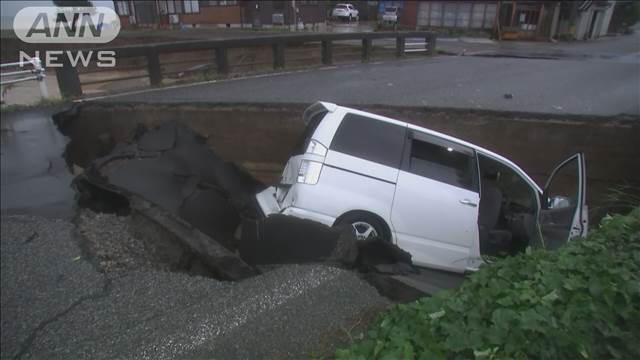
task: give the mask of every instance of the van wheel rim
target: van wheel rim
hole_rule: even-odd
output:
[[[354,230],[357,240],[366,240],[372,238],[374,238],[378,236],[377,232],[373,226],[365,222],[360,221],[352,223],[352,226]]]

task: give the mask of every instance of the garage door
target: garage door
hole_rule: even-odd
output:
[[[495,2],[485,3],[481,2],[467,1],[454,2],[450,1],[430,1],[428,2],[421,2],[418,4],[417,25],[421,27],[436,27],[459,28],[492,29],[496,18],[497,6]]]

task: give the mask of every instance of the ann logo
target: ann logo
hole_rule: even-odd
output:
[[[60,37],[61,28],[65,33],[65,37],[85,37],[85,29],[89,29],[93,37],[100,37],[102,26],[104,19],[104,13],[98,14],[98,24],[94,23],[91,13],[86,12],[82,13],[78,12],[66,13],[58,12],[55,19],[53,31],[51,31],[47,12],[40,12],[29,29],[26,36],[30,38],[35,34],[43,34],[46,38],[56,37]],[[68,14],[72,16],[71,21],[67,18]]]
[[[27,43],[106,43],[112,41],[118,34],[120,30],[120,19],[113,9],[106,7],[82,6],[44,6],[42,7],[26,7],[20,10],[14,18],[13,28],[18,38]]]

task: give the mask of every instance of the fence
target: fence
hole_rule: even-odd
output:
[[[323,34],[291,34],[260,36],[248,38],[213,40],[198,40],[162,43],[134,46],[127,46],[96,49],[100,51],[114,51],[118,61],[130,58],[142,58],[146,60],[144,65],[136,64],[127,65],[130,69],[147,70],[143,73],[95,80],[83,84],[94,84],[115,81],[147,78],[151,86],[160,86],[167,72],[163,72],[160,55],[164,54],[212,51],[209,58],[214,61],[208,69],[214,69],[219,76],[228,76],[232,67],[265,64],[265,62],[235,63],[230,62],[229,52],[233,49],[246,48],[270,48],[272,60],[266,64],[276,70],[284,69],[289,61],[293,62],[311,59],[308,55],[315,52],[302,48],[308,57],[300,59],[286,58],[294,53],[300,54],[300,51],[292,51],[292,48],[309,45],[319,46],[319,54],[314,55],[322,65],[333,65],[335,56],[346,55],[334,53],[334,43],[350,41],[352,45],[359,46],[360,58],[362,62],[370,61],[374,48],[373,41],[379,39],[396,39],[391,52],[397,57],[403,57],[408,53],[423,52],[428,55],[434,55],[436,51],[436,35],[426,31],[414,31],[412,32],[379,32]],[[83,91],[78,70],[66,58],[61,68],[55,68],[61,94],[66,97],[82,96]],[[424,39],[424,42],[415,42],[415,38]],[[410,44],[405,43],[408,38],[413,39]],[[179,60],[170,64],[175,64],[187,61]],[[82,50],[86,53],[92,50]],[[405,45],[411,46],[408,50]]]
[[[13,84],[28,81],[38,81],[41,95],[44,99],[49,97],[45,78],[45,71],[39,58],[32,58],[27,62],[18,62],[1,64],[0,67],[3,72],[0,72],[0,85],[3,87]],[[17,68],[14,71],[4,72],[5,69],[9,69],[11,68]],[[33,68],[23,70],[24,66],[30,66]],[[2,92],[2,99],[4,96],[4,89]]]

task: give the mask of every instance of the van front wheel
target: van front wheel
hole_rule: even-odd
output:
[[[354,234],[358,241],[377,238],[382,240],[389,241],[390,239],[387,228],[382,221],[374,216],[366,214],[359,214],[355,213],[353,214],[349,214],[345,216],[336,223],[336,225],[342,225],[349,224],[353,229]]]

